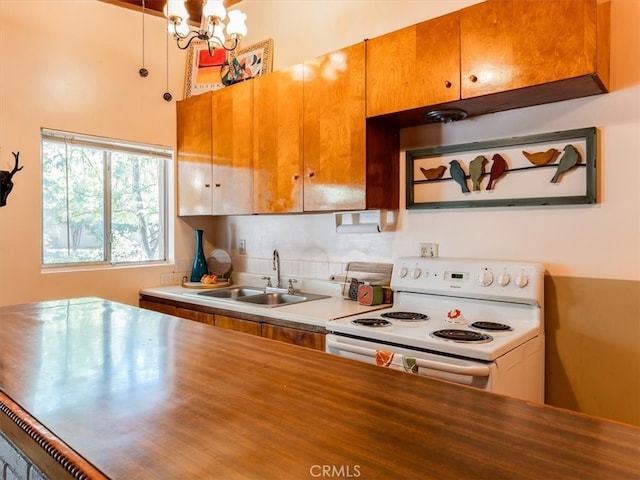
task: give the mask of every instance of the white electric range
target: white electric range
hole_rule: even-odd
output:
[[[388,309],[331,321],[327,326],[327,352],[358,360],[469,385],[494,392],[540,402],[544,402],[544,339],[543,304],[544,270],[542,264],[532,263],[469,259],[405,257],[394,262],[391,287],[394,292],[394,305]]]

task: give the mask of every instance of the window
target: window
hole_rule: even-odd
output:
[[[146,145],[42,129],[42,266],[57,266],[159,262],[167,259],[167,209],[166,190],[168,165],[173,155],[169,148]]]

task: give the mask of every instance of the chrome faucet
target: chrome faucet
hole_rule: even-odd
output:
[[[280,267],[280,260],[278,250],[274,250],[273,253],[273,270],[276,271],[277,280],[276,281],[276,288],[282,288],[281,278]]]

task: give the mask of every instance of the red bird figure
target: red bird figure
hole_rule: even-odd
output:
[[[496,153],[492,158],[492,165],[490,171],[489,181],[486,190],[492,190],[493,186],[493,182],[499,178],[507,171],[507,167],[506,162],[502,156]]]

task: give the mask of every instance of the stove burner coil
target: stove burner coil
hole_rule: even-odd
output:
[[[480,322],[475,322],[470,325],[471,327],[483,330],[494,331],[509,331],[513,329],[508,325],[494,322],[478,321]]]
[[[463,343],[486,343],[493,340],[492,336],[478,332],[468,330],[450,329],[443,330],[438,330],[431,333],[430,335],[434,337],[440,338],[445,340]]]
[[[429,319],[429,316],[423,314],[412,312],[396,311],[394,312],[386,312],[381,314],[380,317],[386,318],[404,321],[424,321]]]
[[[369,318],[364,318],[362,319],[357,319],[350,321],[353,325],[369,327],[385,327],[393,325],[388,321],[383,319]]]

